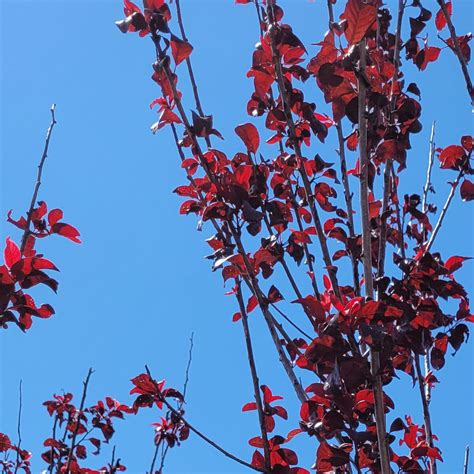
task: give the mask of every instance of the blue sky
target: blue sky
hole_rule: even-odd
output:
[[[186,414],[193,423],[235,453],[249,460],[251,451],[245,440],[257,434],[256,415],[239,411],[252,394],[240,325],[231,323],[235,300],[226,296],[221,277],[210,272],[206,239],[212,231],[195,232],[196,219],[177,215],[181,199],[171,191],[185,181],[168,129],[153,136],[148,129],[157,117],[147,106],[160,92],[150,79],[153,51],[149,40],[119,33],[113,22],[122,17],[121,1],[1,1],[1,215],[13,208],[17,215],[28,207],[52,102],[57,103],[57,123],[39,197],[51,206],[64,209],[66,220],[80,229],[84,243],[80,246],[56,237],[40,243],[42,250],[61,268],[59,296],[36,291],[37,299],[52,302],[57,314],[49,321],[36,321],[31,331],[23,335],[13,327],[0,335],[0,430],[15,434],[19,379],[23,380],[23,445],[34,452],[34,472],[40,471],[41,441],[50,434],[51,422],[41,403],[62,390],[78,393],[89,366],[95,368],[88,399],[92,402],[108,394],[129,403],[130,378],[140,373],[147,362],[157,378],[166,378],[172,386],[182,385],[191,331],[195,340]],[[218,145],[230,155],[241,149],[233,130],[238,123],[249,121],[245,108],[252,84],[245,76],[258,35],[253,6],[235,6],[231,0],[182,0],[187,31],[195,50],[193,58],[205,111],[214,115],[215,124],[227,140]],[[443,51],[439,62],[430,65],[423,75],[407,64],[408,80],[416,80],[423,94],[423,131],[414,137],[402,189],[420,190],[424,181],[430,123],[437,119],[437,146],[459,143],[460,136],[472,132],[472,115],[458,63],[449,51]],[[439,473],[460,473],[465,443],[473,443],[473,345],[468,343],[437,376],[442,383],[433,391],[434,432],[439,434],[445,462]],[[131,472],[144,472],[150,464],[153,450],[151,422],[158,420],[158,413],[149,412],[116,426],[118,454]],[[182,448],[172,450],[167,461],[168,472],[244,472],[192,435]],[[437,241],[442,255],[473,255],[472,209],[457,197]],[[257,310],[251,317],[262,381],[293,405],[295,400]],[[325,1],[294,0],[283,2],[289,22],[306,44],[318,42],[326,27]],[[417,391],[404,376],[388,392],[398,402],[397,415],[413,413],[421,424]],[[455,1],[454,20],[460,35],[472,27],[472,2]],[[436,201],[442,203],[453,175],[435,169]],[[314,440],[300,440],[302,465],[311,466],[314,456]],[[325,144],[316,147],[326,161],[335,161],[333,133]],[[456,275],[472,293],[473,268],[469,262]],[[19,237],[17,230],[2,223],[1,237]],[[330,112],[320,95],[311,87],[319,111]],[[297,418],[280,425],[282,434],[296,426]],[[290,302],[290,293],[280,277],[277,285]],[[180,87],[189,98],[189,85],[182,80]],[[440,45],[432,29],[429,43]],[[434,1],[425,1],[427,7],[436,10]]]

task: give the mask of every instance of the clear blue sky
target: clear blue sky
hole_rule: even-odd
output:
[[[94,367],[89,402],[109,394],[128,404],[129,379],[142,371],[146,362],[158,377],[166,377],[172,385],[181,386],[187,359],[189,334],[194,330],[195,342],[187,411],[190,420],[233,452],[249,460],[251,451],[245,441],[258,433],[255,413],[241,414],[241,406],[252,398],[252,394],[240,325],[231,323],[235,300],[225,296],[221,276],[209,272],[208,247],[203,241],[212,231],[195,232],[196,219],[177,215],[181,199],[170,192],[185,182],[168,129],[153,136],[148,129],[157,116],[147,106],[160,92],[150,79],[153,51],[149,40],[119,33],[113,22],[122,17],[121,1],[1,1],[1,100],[1,216],[12,207],[17,214],[27,209],[52,101],[57,103],[57,121],[40,195],[51,207],[63,207],[66,221],[79,227],[84,242],[80,247],[58,237],[40,243],[42,250],[61,268],[59,296],[39,291],[34,294],[53,304],[58,314],[48,321],[36,320],[31,331],[23,335],[13,327],[0,335],[0,430],[15,436],[18,382],[23,378],[23,445],[34,452],[34,472],[40,471],[41,440],[50,435],[51,422],[41,403],[63,389],[78,394],[88,367]],[[231,0],[198,1],[182,0],[188,35],[195,48],[193,59],[205,110],[214,115],[215,125],[227,139],[221,146],[230,156],[241,148],[232,128],[249,119],[244,108],[252,86],[245,76],[258,35],[253,6],[235,6]],[[409,80],[417,80],[423,95],[423,131],[414,137],[404,178],[407,189],[421,191],[425,171],[430,123],[436,118],[438,147],[458,143],[460,136],[472,132],[472,117],[458,64],[449,51],[443,51],[441,59],[422,74],[408,64]],[[436,374],[442,383],[433,391],[434,431],[440,435],[445,463],[438,468],[441,474],[460,473],[465,443],[473,444],[473,345],[463,346],[454,361],[448,354],[446,368]],[[150,412],[118,424],[114,441],[129,472],[143,472],[148,468],[153,451],[151,422],[158,420],[158,412]],[[172,449],[167,462],[168,472],[244,472],[193,436],[180,449]],[[473,254],[472,207],[456,198],[437,243],[444,256]],[[262,381],[292,404],[296,403],[257,310],[251,315],[253,332],[260,343],[258,355]],[[324,1],[291,0],[283,2],[290,23],[306,44],[319,42],[327,25]],[[413,413],[421,424],[417,389],[403,376],[389,391],[397,402],[397,415]],[[472,2],[455,2],[454,20],[461,35],[472,28]],[[438,204],[448,191],[449,172],[434,171]],[[314,440],[302,440],[301,465],[311,466],[314,458]],[[456,275],[473,292],[473,264],[468,262]],[[327,143],[316,148],[326,161],[335,161],[333,134]],[[20,232],[2,222],[2,243],[8,234],[17,239]],[[330,111],[312,87],[319,111]],[[290,302],[290,293],[280,277],[277,285]],[[294,420],[279,425],[283,434],[298,423]],[[429,30],[431,43],[439,45],[433,30]],[[427,7],[436,10],[434,0],[424,0]],[[188,83],[180,83],[182,90],[190,97]]]

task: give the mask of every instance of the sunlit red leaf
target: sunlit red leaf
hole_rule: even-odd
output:
[[[9,236],[6,240],[6,245],[4,251],[4,261],[7,267],[10,268],[17,262],[21,259],[21,255],[20,250],[16,243],[12,241]]]
[[[249,123],[245,123],[236,127],[235,130],[236,133],[241,139],[245,145],[248,151],[255,153],[258,149],[260,143],[260,139],[259,134],[257,128],[253,124]]]
[[[179,38],[174,35],[171,35],[171,42],[170,40],[171,45],[172,55],[175,61],[176,65],[180,64],[181,62],[185,60],[192,54],[193,48],[190,43]]]
[[[376,16],[377,8],[374,2],[368,2],[364,0],[349,0],[343,13],[340,18],[347,21],[347,26],[344,33],[349,44],[352,45],[359,43],[365,35],[368,30],[376,20]]]
[[[441,31],[447,24],[446,18],[444,14],[442,9],[440,8],[436,15],[435,20],[435,25],[438,31]],[[449,15],[450,17],[452,14],[452,2],[450,1],[446,3],[446,8]]]

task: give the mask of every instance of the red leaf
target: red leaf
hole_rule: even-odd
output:
[[[246,309],[247,313],[249,313],[253,311],[257,306],[258,305],[258,301],[256,297],[253,294],[248,300]]]
[[[79,239],[80,234],[78,230],[74,227],[68,224],[62,223],[55,223],[51,228],[51,233],[56,233],[65,237],[77,243],[82,243]]]
[[[469,135],[468,135],[461,137],[461,143],[462,145],[466,150],[469,154],[472,150],[473,146],[473,137]]]
[[[258,149],[260,143],[260,139],[259,134],[257,128],[253,124],[249,123],[245,123],[236,127],[235,130],[236,133],[241,139],[245,145],[248,151],[255,153]]]
[[[63,218],[63,211],[60,209],[54,209],[50,211],[48,215],[48,221],[50,226],[52,226],[57,222]]]
[[[363,39],[367,31],[376,20],[376,15],[377,9],[376,5],[371,4],[367,4],[365,0],[349,0],[343,13],[340,18],[347,20],[347,26],[344,33],[350,46],[356,44]]]
[[[10,268],[17,262],[21,259],[21,255],[19,247],[8,237],[6,240],[6,246],[4,252],[4,260],[6,267]]]
[[[251,411],[256,410],[257,408],[257,404],[254,402],[248,402],[250,403],[246,403],[242,408],[242,412]]]
[[[177,65],[188,58],[194,49],[190,43],[179,38],[174,35],[171,35],[171,46],[172,54],[176,64]]]
[[[284,299],[279,290],[273,285],[270,288],[268,295],[268,299],[270,302],[271,303],[275,303]]]
[[[357,131],[355,131],[349,135],[347,139],[347,146],[350,151],[354,151],[357,149],[358,141],[358,135]]]
[[[465,179],[461,185],[460,190],[460,194],[463,201],[470,201],[474,199],[474,183],[468,179]]]
[[[450,145],[442,150],[438,158],[440,162],[440,167],[443,169],[456,169],[462,162],[465,156],[465,152],[464,148],[458,145]]]
[[[441,8],[436,14],[435,23],[437,30],[440,31],[447,25],[447,20]],[[450,1],[446,3],[446,8],[450,17],[452,14],[452,2]]]
[[[464,261],[472,259],[470,257],[452,256],[445,262],[444,266],[448,271],[450,274],[462,267]]]
[[[10,440],[8,436],[2,433],[0,433],[0,452],[5,452],[9,450],[10,449],[12,445]]]
[[[232,318],[232,322],[235,322],[240,320],[242,316],[240,312],[236,312],[233,316]]]
[[[425,48],[418,52],[415,58],[415,63],[421,71],[425,70],[429,62],[433,62],[437,60],[440,54],[441,49],[437,47],[426,46]]]

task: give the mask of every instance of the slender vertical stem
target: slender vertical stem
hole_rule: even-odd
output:
[[[265,425],[265,421],[264,408],[261,396],[259,380],[256,366],[248,320],[248,316],[245,308],[240,281],[237,284],[237,298],[239,305],[247,352],[254,392],[254,396],[257,407],[261,436],[262,436],[265,462],[265,470],[270,472],[271,468],[270,457],[270,450],[267,431]]]
[[[463,474],[468,474],[469,460],[470,448],[468,444],[465,449],[464,465],[463,470]]]
[[[422,211],[426,214],[428,207],[427,201],[429,192],[431,185],[431,177],[432,169],[434,161],[435,145],[435,133],[436,121],[433,121],[430,136],[429,146],[428,163],[426,176],[426,180],[423,188],[422,201]]]
[[[57,105],[53,104],[50,109],[51,115],[51,121],[49,126],[47,130],[45,142],[42,155],[39,163],[36,181],[32,197],[27,215],[26,226],[22,238],[20,247],[20,251],[23,252],[24,251],[28,236],[30,235],[30,227],[32,214],[37,198],[39,190],[41,183],[42,175],[44,164],[48,155],[49,146],[52,133],[54,127],[56,123],[55,114],[55,109]]]
[[[336,122],[336,127],[339,145],[339,151],[341,175],[348,218],[347,223],[348,223],[349,235],[351,238],[355,238],[355,231],[352,201],[352,194],[350,188],[349,178],[347,174],[347,163],[345,153],[343,131],[341,121]],[[359,271],[357,258],[351,255],[351,259],[353,274],[353,281],[356,295],[360,295]]]
[[[418,354],[414,354],[415,366],[416,374],[418,381],[418,383],[422,405],[424,422],[426,435],[426,441],[430,447],[434,447],[433,440],[432,431],[431,418],[428,401],[426,397],[426,392],[424,386],[425,383],[422,374],[421,366],[420,362],[420,358]],[[430,458],[430,474],[437,474],[437,468],[436,461],[432,458]]]
[[[471,100],[471,105],[474,105],[474,90],[472,82],[467,65],[467,61],[462,52],[454,26],[452,22],[451,17],[448,12],[446,4],[444,0],[437,0],[438,3],[445,17],[452,41],[454,45],[454,51],[457,57],[460,64],[461,68],[466,84],[467,90]]]
[[[425,249],[425,252],[429,252],[439,231],[441,227],[454,195],[458,185],[461,179],[464,175],[464,170],[461,170],[453,183],[451,183],[451,188],[445,203],[442,209],[441,213],[435,226],[428,242]]]
[[[81,419],[80,417],[84,409],[87,392],[89,382],[91,376],[93,372],[92,368],[90,368],[86,377],[83,383],[83,388],[81,400],[79,408],[77,412],[77,417],[71,441],[65,472],[65,474],[70,474],[70,469],[74,454],[74,450],[76,446],[76,440],[78,433]]]
[[[22,444],[21,430],[22,410],[23,404],[22,385],[22,381],[20,378],[19,387],[19,403],[17,423],[17,432],[18,440],[17,445],[16,460],[14,472],[16,474],[18,471],[20,458],[21,442]]]
[[[436,121],[433,121],[430,135],[428,161],[425,184],[423,188],[422,199],[422,212],[427,214],[428,208],[428,195],[431,185],[431,179],[435,150],[435,133]],[[430,357],[429,350],[425,352],[424,359],[425,378],[427,376],[430,370]],[[425,384],[425,397],[429,405],[431,398],[431,389],[429,384]],[[427,238],[427,232],[424,226],[422,225],[423,244]]]
[[[364,76],[366,65],[366,42],[364,38],[359,45],[360,51],[360,62],[359,67],[358,90],[359,103],[358,108],[359,141],[360,187],[361,220],[362,236],[362,252],[366,297],[372,299],[374,295],[373,286],[372,263],[370,219],[369,215],[368,192],[368,171],[367,136],[366,101],[366,85]],[[380,371],[380,357],[377,351],[371,350],[371,371],[373,379],[373,387],[375,403],[375,418],[382,474],[391,474],[387,443],[382,383]]]

